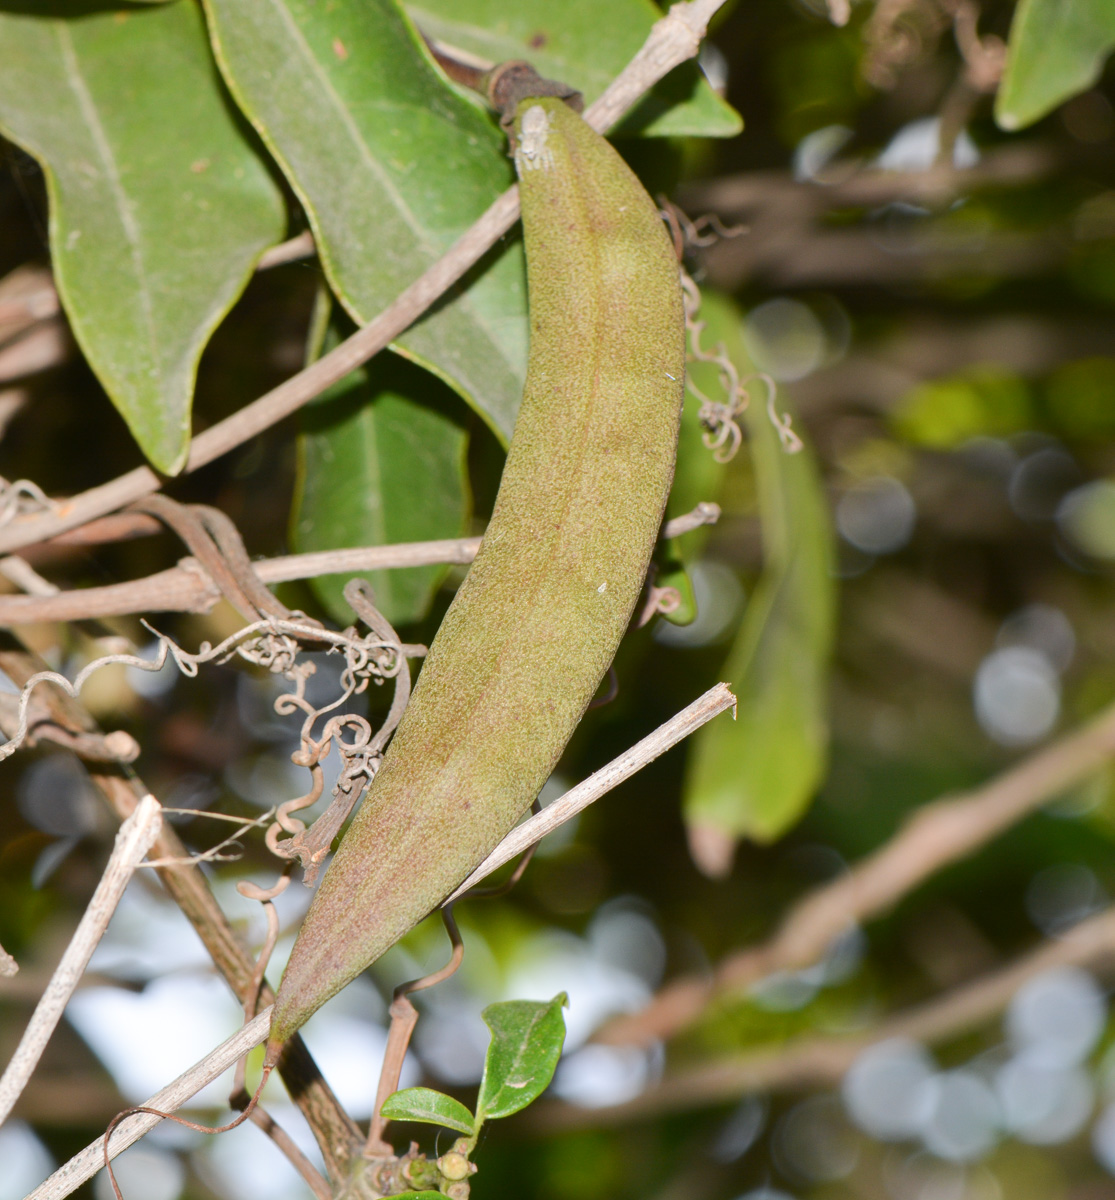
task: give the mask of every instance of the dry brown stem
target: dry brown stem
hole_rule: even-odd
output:
[[[5,384],[51,368],[65,361],[75,349],[67,327],[61,318],[50,318],[33,326],[17,338],[0,349],[0,384]]]
[[[924,171],[886,171],[845,159],[826,166],[815,181],[802,181],[785,171],[755,171],[694,184],[683,190],[680,200],[690,212],[712,211],[747,224],[749,236],[714,244],[702,256],[710,280],[729,289],[758,276],[775,286],[823,286],[863,282],[877,285],[969,268],[977,253],[981,272],[1023,275],[1064,260],[1064,250],[1053,233],[1018,235],[1004,231],[979,243],[979,247],[937,222],[922,222],[882,246],[872,222],[830,222],[829,213],[852,209],[874,210],[895,202],[908,202],[940,211],[959,197],[987,189],[1029,186],[1065,165],[1065,158],[1040,145],[1017,144],[990,151],[980,163],[965,169],[942,162]]]
[[[181,560],[180,565],[136,581],[63,592],[37,574],[21,557],[9,556],[0,559],[0,571],[33,595],[0,595],[0,627],[43,621],[66,621],[149,612],[208,612],[222,595],[205,567],[194,558]],[[255,561],[251,565],[260,581],[269,584],[330,574],[442,564],[468,564],[474,559],[482,539],[474,537],[305,553]],[[692,512],[665,523],[661,537],[668,539],[719,519],[719,507],[712,503],[701,503]]]
[[[145,795],[118,831],[113,851],[101,879],[71,940],[37,1005],[17,1048],[0,1081],[0,1125],[4,1122],[33,1072],[62,1014],[110,920],[137,865],[157,838],[162,823],[160,806],[153,796]]]
[[[727,957],[710,978],[687,977],[666,985],[642,1012],[615,1020],[598,1034],[598,1040],[613,1043],[640,1043],[669,1037],[696,1021],[711,1003],[722,997],[741,994],[759,980],[777,971],[804,967],[818,960],[835,939],[850,927],[882,913],[940,869],[967,856],[1062,791],[1104,765],[1115,752],[1115,709],[1112,705],[1085,727],[1055,741],[980,787],[954,797],[937,800],[918,809],[894,837],[844,875],[814,891],[792,908],[771,940]]]
[[[333,1190],[314,1165],[300,1149],[290,1136],[270,1115],[261,1105],[255,1104],[249,1115],[249,1119],[267,1136],[271,1139],[299,1173],[310,1188],[317,1200],[333,1200]]]
[[[450,958],[442,967],[419,978],[405,982],[396,987],[389,1010],[391,1020],[364,1157],[394,1156],[394,1149],[383,1137],[388,1121],[380,1113],[384,1102],[398,1089],[405,1058],[419,1014],[408,997],[413,993],[434,986],[455,974],[463,961],[464,945],[452,909],[452,903],[442,908],[442,919],[451,944]]]

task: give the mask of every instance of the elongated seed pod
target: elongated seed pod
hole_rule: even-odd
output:
[[[530,354],[524,396],[490,525],[475,561],[443,620],[387,755],[304,920],[276,1000],[267,1059],[312,1013],[432,910],[509,831],[539,793],[615,654],[643,585],[673,474],[685,363],[684,322],[677,261],[653,202],[618,154],[561,101],[543,98],[519,105],[516,127],[531,320]]]

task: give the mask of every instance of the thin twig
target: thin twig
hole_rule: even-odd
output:
[[[315,254],[316,249],[311,230],[307,230],[290,239],[265,251],[257,262],[256,271],[262,271],[311,257]]]
[[[0,977],[9,978],[14,977],[19,971],[19,966],[15,958],[6,951],[0,945]]]
[[[130,540],[136,538],[150,536],[161,531],[165,527],[155,517],[132,510],[126,510],[103,517],[96,518],[74,529],[68,530],[41,544],[41,548],[58,548],[72,546],[88,546]]]
[[[299,1173],[310,1188],[317,1200],[333,1200],[334,1193],[328,1182],[288,1134],[258,1102],[249,1115],[249,1119],[270,1138]]]
[[[26,715],[27,731],[24,744],[31,747],[48,742],[65,747],[87,762],[112,763],[133,763],[139,756],[141,748],[136,740],[123,729],[104,734],[74,731],[58,724],[52,720],[48,707],[37,696],[28,707]],[[0,730],[5,738],[17,736],[21,723],[20,697],[4,693],[0,695]]]
[[[421,977],[398,985],[395,989],[389,1012],[391,1019],[377,1090],[374,1109],[364,1153],[365,1158],[394,1156],[394,1149],[383,1137],[388,1120],[381,1115],[382,1104],[398,1089],[401,1074],[413,1031],[418,1019],[418,1013],[409,998],[412,993],[432,987],[450,977],[458,970],[463,960],[465,947],[450,903],[442,908],[442,919],[451,944],[451,957],[442,967]]]
[[[60,589],[42,576],[24,559],[15,555],[0,557],[0,574],[20,588],[30,596],[38,598],[59,595]]]
[[[441,258],[404,290],[388,308],[325,356],[236,413],[193,438],[184,473],[195,471],[285,418],[380,351],[403,332],[478,261],[513,225],[519,214],[518,188],[512,185]],[[646,90],[679,64],[696,55],[708,21],[725,0],[692,0],[676,4],[653,26],[641,50],[585,114],[586,121],[601,133],[611,127]],[[19,517],[0,531],[0,551],[9,551],[56,535],[157,491],[164,481],[146,465],[60,503],[57,511]]]
[[[1004,1009],[1026,981],[1057,967],[1074,966],[1105,970],[1115,963],[1115,908],[1109,908],[1011,963],[929,1001],[897,1013],[863,1033],[842,1037],[803,1037],[776,1048],[756,1050],[673,1073],[635,1099],[620,1106],[587,1110],[566,1106],[551,1108],[543,1120],[548,1130],[616,1123],[727,1102],[749,1093],[837,1084],[862,1051],[870,1046],[899,1036],[933,1044],[943,1043],[979,1028]]]
[[[31,327],[17,339],[0,348],[0,384],[5,384],[50,369],[64,362],[75,351],[74,343],[64,322],[59,317],[52,317]]]
[[[218,1077],[242,1056],[265,1040],[270,1028],[272,1010],[270,1006],[210,1053],[145,1102],[143,1106],[169,1113],[179,1109],[204,1087]],[[94,1175],[104,1166],[104,1137],[99,1137],[60,1167],[24,1200],[62,1200]],[[108,1144],[108,1157],[115,1158],[157,1125],[162,1118],[150,1113],[139,1113],[124,1119],[113,1131]]]
[[[1065,164],[1047,145],[1013,143],[990,150],[976,165],[966,168],[943,163],[923,170],[892,171],[853,162],[841,164],[848,174],[819,183],[803,182],[784,170],[756,170],[699,181],[687,185],[682,194],[683,205],[691,211],[709,210],[746,219],[757,211],[781,211],[795,198],[806,201],[805,210],[811,217],[834,209],[871,208],[902,200],[928,202],[986,188],[1027,186],[1046,178]]]
[[[247,1054],[238,1060],[230,1096],[230,1106],[234,1108],[248,1108],[248,1117],[264,1134],[270,1138],[307,1183],[318,1200],[332,1200],[333,1192],[328,1182],[298,1147],[290,1136],[259,1103],[260,1088],[254,1098],[249,1096],[245,1084]],[[273,900],[289,886],[291,879],[289,873],[284,873],[270,889],[264,889],[247,880],[238,881],[237,889],[242,896],[262,902],[267,918],[267,934],[258,956],[250,990],[242,999],[245,1026],[255,1017],[265,972],[279,934],[279,919]]]
[[[1033,754],[977,789],[919,807],[895,836],[844,875],[808,894],[790,910],[772,939],[727,957],[711,978],[686,977],[665,986],[643,1011],[616,1019],[598,1033],[598,1040],[615,1044],[640,1043],[667,1038],[696,1021],[712,1002],[727,994],[738,994],[773,972],[811,966],[849,927],[881,914],[940,869],[967,856],[1067,788],[1107,763],[1115,752],[1115,706],[1110,706],[1089,724]]]
[[[736,705],[736,699],[726,683],[719,683],[650,734],[541,811],[515,828],[448,898],[447,904],[459,899],[466,891],[657,758],[715,716]]]
[[[138,580],[99,587],[60,591],[16,556],[0,557],[0,571],[33,595],[0,595],[0,627],[44,621],[66,621],[151,612],[208,612],[222,595],[204,567],[195,559],[184,559],[178,566]],[[306,553],[253,561],[252,568],[263,583],[270,584],[331,574],[443,564],[469,564],[475,557],[482,538],[470,537]],[[716,504],[703,502],[690,512],[664,523],[661,536],[667,540],[704,525],[715,523],[721,512]],[[32,576],[39,582],[32,590]]]
[[[160,805],[149,793],[139,803],[133,813],[120,827],[110,859],[77,929],[38,1004],[23,1036],[0,1082],[0,1125],[6,1119],[37,1064],[63,1012],[110,920],[137,865],[154,842],[161,829]]]

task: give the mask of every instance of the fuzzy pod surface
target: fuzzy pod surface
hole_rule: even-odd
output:
[[[558,99],[522,101],[515,117],[530,308],[530,352],[524,394],[492,517],[479,553],[442,622],[389,750],[310,907],[283,976],[274,1011],[268,1058],[311,1014],[434,909],[505,836],[539,794],[612,660],[641,592],[672,479],[684,385],[685,333],[678,263],[653,201],[614,149]]]

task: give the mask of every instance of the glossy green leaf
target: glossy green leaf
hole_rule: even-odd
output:
[[[382,1115],[388,1119],[412,1121],[439,1125],[469,1135],[474,1132],[476,1120],[468,1108],[453,1098],[434,1090],[423,1087],[414,1087],[398,1091],[389,1096],[381,1108]]]
[[[1014,14],[1009,38],[1006,67],[996,100],[995,117],[1003,129],[1016,130],[1034,123],[1064,101],[1088,89],[1100,78],[1105,60],[1115,46],[1115,0],[1020,0]]]
[[[346,377],[303,410],[298,448],[298,470],[291,524],[293,544],[301,552],[457,537],[464,535],[471,507],[467,470],[467,433],[458,420],[459,401],[435,377],[394,355],[384,354]],[[423,618],[448,568],[438,565],[366,572],[380,609],[392,624],[403,625]],[[316,577],[310,585],[332,616],[341,623],[351,622],[353,613],[343,598],[343,588],[353,571]],[[326,349],[339,340],[339,331],[333,329]]]
[[[76,2],[42,5],[33,13],[0,9],[0,129],[42,163],[49,193],[51,249],[56,282],[73,331],[92,368],[152,464],[170,474],[181,468],[189,445],[191,404],[198,359],[211,333],[240,294],[260,253],[284,235],[286,216],[280,191],[228,103],[210,54],[200,11],[191,0],[116,13]]]
[[[405,6],[425,34],[494,64],[509,59],[528,59],[542,76],[562,81],[581,90],[589,103],[598,97],[641,47],[653,23],[663,14],[651,0],[561,0],[519,0],[511,5],[502,0],[414,0]],[[658,83],[622,121],[616,132],[641,135],[733,137],[743,128],[739,115],[713,91],[695,64],[687,62]]]
[[[352,316],[361,323],[372,319],[451,245],[513,180],[505,142],[494,121],[444,83],[405,16],[388,0],[337,0],[325,5],[306,0],[267,0],[249,5],[236,0],[205,0],[218,60],[234,95],[273,152],[306,208],[329,282]],[[398,339],[397,349],[444,377],[507,442],[521,397],[526,357],[525,275],[521,244],[517,239],[484,260],[463,290],[458,289]]]
[[[506,1117],[526,1107],[544,1091],[553,1077],[564,1044],[565,1026],[562,1008],[568,1003],[566,993],[560,993],[549,1002],[514,1001],[491,1004],[481,1014],[492,1032],[477,1104],[477,1124],[485,1120]]]
[[[745,416],[756,480],[764,550],[764,568],[727,661],[718,677],[728,681],[738,698],[737,720],[710,723],[696,734],[689,761],[684,794],[685,818],[699,863],[713,875],[728,868],[732,844],[743,835],[765,842],[779,836],[802,815],[822,777],[827,759],[827,679],[834,629],[836,590],[833,572],[833,537],[822,483],[808,445],[796,454],[786,453],[760,395],[756,395]],[[737,315],[734,336],[726,340],[729,354],[743,369],[746,361]],[[779,408],[785,411],[785,396],[778,395]]]

